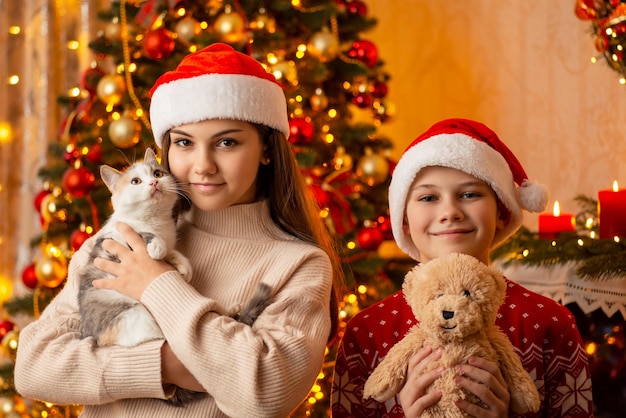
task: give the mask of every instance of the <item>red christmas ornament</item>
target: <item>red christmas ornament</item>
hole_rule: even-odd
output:
[[[24,269],[22,273],[22,281],[25,286],[31,289],[32,289],[36,288],[38,284],[38,280],[36,276],[35,269],[35,265],[31,264]]]
[[[82,244],[92,235],[82,230],[76,230],[71,234],[70,239],[70,244],[71,248],[73,251],[77,251],[82,245]]]
[[[354,41],[352,46],[347,53],[348,56],[354,59],[358,60],[362,62],[369,67],[373,67],[377,63],[378,59],[378,55],[377,48],[373,42],[366,40],[358,40]]]
[[[358,232],[357,239],[358,242],[361,247],[366,250],[373,251],[377,250],[384,240],[384,235],[381,229],[377,227],[367,227],[362,229]]]
[[[384,98],[387,94],[388,92],[388,88],[387,84],[381,81],[375,81],[373,85],[371,91],[372,96],[376,98]]]
[[[378,227],[381,231],[383,233],[384,239],[385,240],[393,240],[393,236],[390,218],[388,215],[382,215],[377,218]]]
[[[169,31],[163,28],[158,28],[145,34],[142,46],[145,55],[152,59],[159,60],[168,57],[173,51],[175,47],[175,42]]]
[[[98,165],[102,163],[102,155],[101,146],[98,142],[90,148],[85,156],[88,161],[94,164]]]
[[[40,212],[42,202],[46,196],[48,196],[51,192],[48,190],[43,190],[39,192],[38,192],[33,202],[34,207],[37,212]]]
[[[367,108],[371,106],[373,101],[373,99],[371,95],[367,93],[359,93],[355,95],[354,95],[351,100],[353,104],[360,108]]]
[[[68,164],[73,165],[80,157],[80,151],[73,145],[66,147],[66,150],[63,155],[64,159]]]
[[[0,340],[6,336],[8,332],[12,331],[14,329],[15,325],[14,323],[8,320],[2,320],[4,321],[0,321]]]
[[[311,190],[320,208],[324,208],[327,207],[329,200],[329,196],[327,192],[323,189],[323,187],[318,184],[314,184],[310,185]]]
[[[65,172],[62,180],[63,186],[67,192],[76,197],[83,197],[92,189],[95,183],[95,176],[91,171],[84,167],[75,168],[71,167]]]
[[[297,117],[289,119],[289,132],[290,130],[289,142],[294,144],[303,145],[307,144],[311,142],[314,136],[314,127],[312,123],[306,118],[302,117]]]
[[[345,4],[346,8],[346,10],[349,14],[353,14],[361,16],[365,16],[367,13],[367,5],[361,1],[359,0],[353,0],[348,3]]]
[[[81,87],[88,91],[91,96],[96,95],[98,83],[102,77],[107,74],[101,69],[96,67],[97,68],[89,68],[83,72],[80,82]]]

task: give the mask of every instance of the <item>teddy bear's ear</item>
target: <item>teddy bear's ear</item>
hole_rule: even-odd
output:
[[[491,276],[495,284],[497,294],[496,299],[502,302],[500,304],[504,303],[506,293],[506,289],[507,285],[502,272],[492,268],[489,268]]]

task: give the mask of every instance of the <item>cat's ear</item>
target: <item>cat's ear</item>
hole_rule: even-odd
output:
[[[155,154],[152,148],[148,147],[145,152],[144,157],[144,162],[150,164],[154,164],[158,165],[159,164]]]
[[[102,179],[104,183],[111,192],[113,192],[113,188],[118,179],[121,175],[121,172],[117,170],[112,167],[105,165],[100,166],[100,174]]]

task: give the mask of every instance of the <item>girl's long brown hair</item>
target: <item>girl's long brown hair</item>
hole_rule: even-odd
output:
[[[281,132],[263,125],[251,123],[258,132],[262,143],[266,146],[265,157],[269,159],[269,164],[260,164],[256,184],[256,200],[268,199],[269,203],[270,214],[275,223],[286,232],[306,242],[314,244],[326,252],[332,265],[333,281],[330,300],[331,331],[327,342],[332,342],[337,334],[339,322],[339,304],[345,289],[345,280],[335,242],[328,231],[319,215],[319,209],[314,198],[306,184],[288,141]],[[163,137],[162,162],[165,167],[169,168],[168,155],[170,144],[169,131]]]

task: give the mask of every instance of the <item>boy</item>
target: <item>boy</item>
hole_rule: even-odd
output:
[[[396,166],[389,190],[390,215],[394,237],[400,248],[415,260],[422,263],[451,252],[467,253],[488,265],[490,251],[516,231],[522,223],[522,209],[540,213],[545,207],[549,198],[545,187],[530,183],[520,163],[491,129],[478,122],[462,119],[449,119],[437,123],[411,143]],[[500,308],[496,323],[508,336],[539,390],[542,402],[540,411],[523,417],[593,417],[590,370],[574,318],[565,307],[508,280],[506,301]],[[384,404],[361,398],[365,381],[391,348],[418,322],[400,291],[356,315],[348,324],[337,354],[332,395],[332,417],[416,417],[440,399],[440,392],[424,392],[441,371],[436,370],[420,377],[418,371],[440,356],[439,350],[428,347],[417,353],[409,362],[406,384],[399,393]],[[509,393],[497,365],[473,356],[467,364],[457,365],[458,384],[479,396],[485,407],[459,400],[458,407],[473,417],[503,417],[516,415],[509,411]]]

